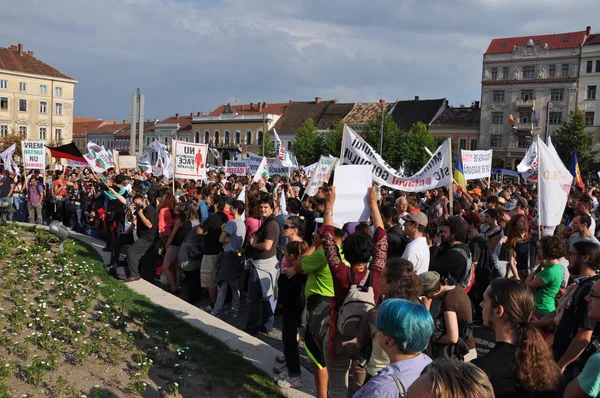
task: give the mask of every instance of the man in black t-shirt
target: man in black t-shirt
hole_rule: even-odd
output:
[[[118,174],[114,180],[109,177],[103,185],[99,179],[97,179],[101,188],[109,188],[102,190],[108,201],[107,210],[105,221],[106,223],[106,247],[102,250],[107,251],[112,251],[112,242],[123,232],[124,226],[124,217],[128,194],[126,189],[123,186],[128,177],[123,174]]]
[[[10,175],[7,170],[3,170],[4,177],[0,183],[0,198],[7,199],[13,205],[13,193],[15,186],[15,181]],[[2,217],[5,222],[8,217],[8,221],[12,221],[13,217],[13,213],[9,213],[6,211],[2,211]]]
[[[143,197],[138,194],[133,197],[133,202],[130,208],[131,212],[136,218],[137,235],[138,239],[129,248],[127,252],[127,260],[129,275],[124,281],[127,282],[135,281],[140,279],[139,266],[140,260],[153,245],[157,237],[158,229],[158,214],[155,208],[146,204]]]
[[[433,260],[428,271],[436,271],[442,276],[448,278],[452,284],[459,284],[465,272],[467,265],[467,260],[470,256],[470,252],[468,247],[464,242],[467,240],[468,226],[467,222],[460,217],[456,216],[451,216],[443,223],[442,232],[442,245],[433,247],[431,254]]]

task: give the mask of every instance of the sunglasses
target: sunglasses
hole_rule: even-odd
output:
[[[284,224],[282,228],[285,229],[287,229],[296,228],[296,227],[288,225],[289,224]]]

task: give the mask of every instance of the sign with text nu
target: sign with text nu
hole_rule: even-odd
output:
[[[26,169],[36,169],[45,170],[45,154],[44,141],[21,141],[22,149],[23,167]]]
[[[175,178],[191,179],[196,180],[206,178],[206,163],[208,148],[208,144],[191,143],[179,141],[173,141],[174,145],[174,154],[175,158],[174,173]]]

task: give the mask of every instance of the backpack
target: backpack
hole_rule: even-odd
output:
[[[485,275],[489,275],[491,279],[491,275],[495,272],[494,260],[493,255],[489,247],[484,238],[478,235],[469,243],[469,247],[472,257],[476,247],[479,249],[479,257],[475,259],[477,264],[476,269],[477,272],[484,271]]]
[[[178,255],[178,260],[180,268],[184,271],[193,271],[199,268],[203,253],[203,238],[201,235],[197,235],[197,229],[200,224],[198,220],[191,220],[192,226],[191,230],[187,232],[180,247]]]
[[[369,270],[361,282],[357,285],[354,279],[354,272],[350,269],[350,279],[351,285],[350,290],[338,312],[337,321],[337,328],[341,335],[349,337],[358,337],[359,324],[362,318],[369,310],[375,307],[374,294],[372,284],[372,275]]]
[[[399,393],[399,398],[404,398],[406,395],[406,391],[403,385],[399,379],[398,378],[398,377],[393,374],[390,374],[390,375],[393,379],[398,389]]]
[[[465,289],[465,293],[469,292],[474,282],[475,277],[475,273],[472,260],[471,253],[461,248],[453,247],[449,250],[455,250],[461,253],[465,259],[466,263],[466,267],[461,276],[457,284]]]

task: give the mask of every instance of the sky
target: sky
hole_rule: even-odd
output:
[[[569,0],[540,0],[224,0],[220,1],[130,0],[0,0],[3,27],[0,42],[1,47],[22,43],[26,51],[34,51],[36,57],[77,80],[75,91],[75,116],[122,120],[131,118],[131,95],[138,87],[145,96],[145,118],[161,120],[176,113],[209,112],[222,104],[231,103],[307,101],[320,97],[325,100],[336,98],[343,102],[374,102],[380,99],[447,98],[451,105],[469,104],[479,99],[483,54],[492,38],[546,34],[584,30],[589,24],[596,33],[600,28],[592,25],[598,0]]]

